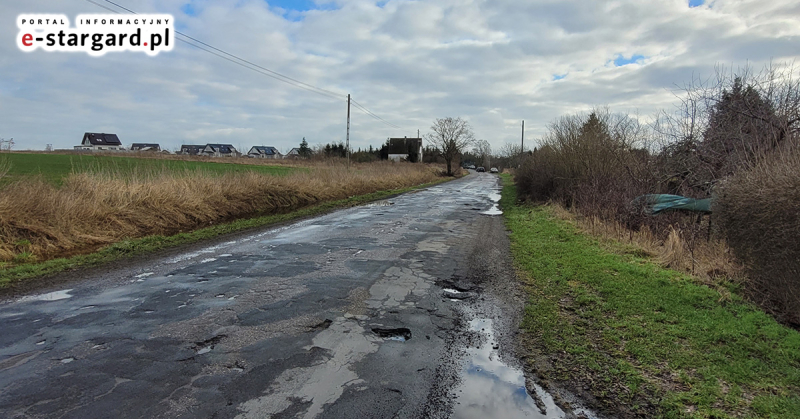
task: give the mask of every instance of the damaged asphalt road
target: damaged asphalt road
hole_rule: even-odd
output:
[[[481,173],[398,197],[259,232],[183,254],[159,258],[94,277],[62,289],[16,298],[0,304],[0,416],[7,418],[44,417],[83,418],[122,417],[308,418],[475,417],[562,417],[566,415],[515,368],[513,335],[523,299],[509,272],[507,241],[501,217],[494,216],[499,190],[498,177]],[[498,402],[499,384],[508,382],[508,400]],[[493,394],[483,402],[481,393]],[[528,397],[526,387],[537,397]]]

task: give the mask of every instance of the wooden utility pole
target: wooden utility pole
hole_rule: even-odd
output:
[[[350,150],[349,141],[350,119],[350,105],[351,99],[350,94],[348,94],[347,99],[347,129],[346,140],[347,160],[347,164],[349,170],[350,164]]]
[[[524,153],[524,120],[522,120],[522,129],[521,138],[522,136],[521,145],[521,153]]]

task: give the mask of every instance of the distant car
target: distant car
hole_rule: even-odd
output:
[[[499,173],[498,169],[495,167],[493,167],[490,169],[490,173]]]
[[[466,168],[474,170],[476,169],[476,166],[474,165],[470,165]]]
[[[486,171],[484,167],[480,166],[482,167],[477,167],[476,171],[479,172],[484,172]]]

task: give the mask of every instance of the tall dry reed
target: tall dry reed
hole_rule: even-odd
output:
[[[163,171],[144,173],[79,173],[68,176],[60,188],[39,179],[20,181],[4,187],[0,193],[0,260],[8,262],[23,253],[32,254],[39,260],[86,251],[127,238],[133,238],[156,234],[172,234],[236,218],[260,214],[273,214],[286,212],[314,204],[382,190],[389,190],[430,182],[437,178],[439,169],[417,164],[395,164],[384,162],[347,167],[338,163],[318,164],[303,171],[284,176],[272,176],[255,172],[235,173],[219,175],[195,171]]]

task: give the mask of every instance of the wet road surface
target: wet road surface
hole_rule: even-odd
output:
[[[514,335],[523,300],[509,269],[507,240],[497,204],[499,188],[497,176],[481,173],[434,187],[274,229],[268,229],[192,251],[109,272],[67,287],[4,301],[0,309],[0,417],[102,418],[106,417],[327,418],[458,417],[571,417],[523,375],[513,355]]]

